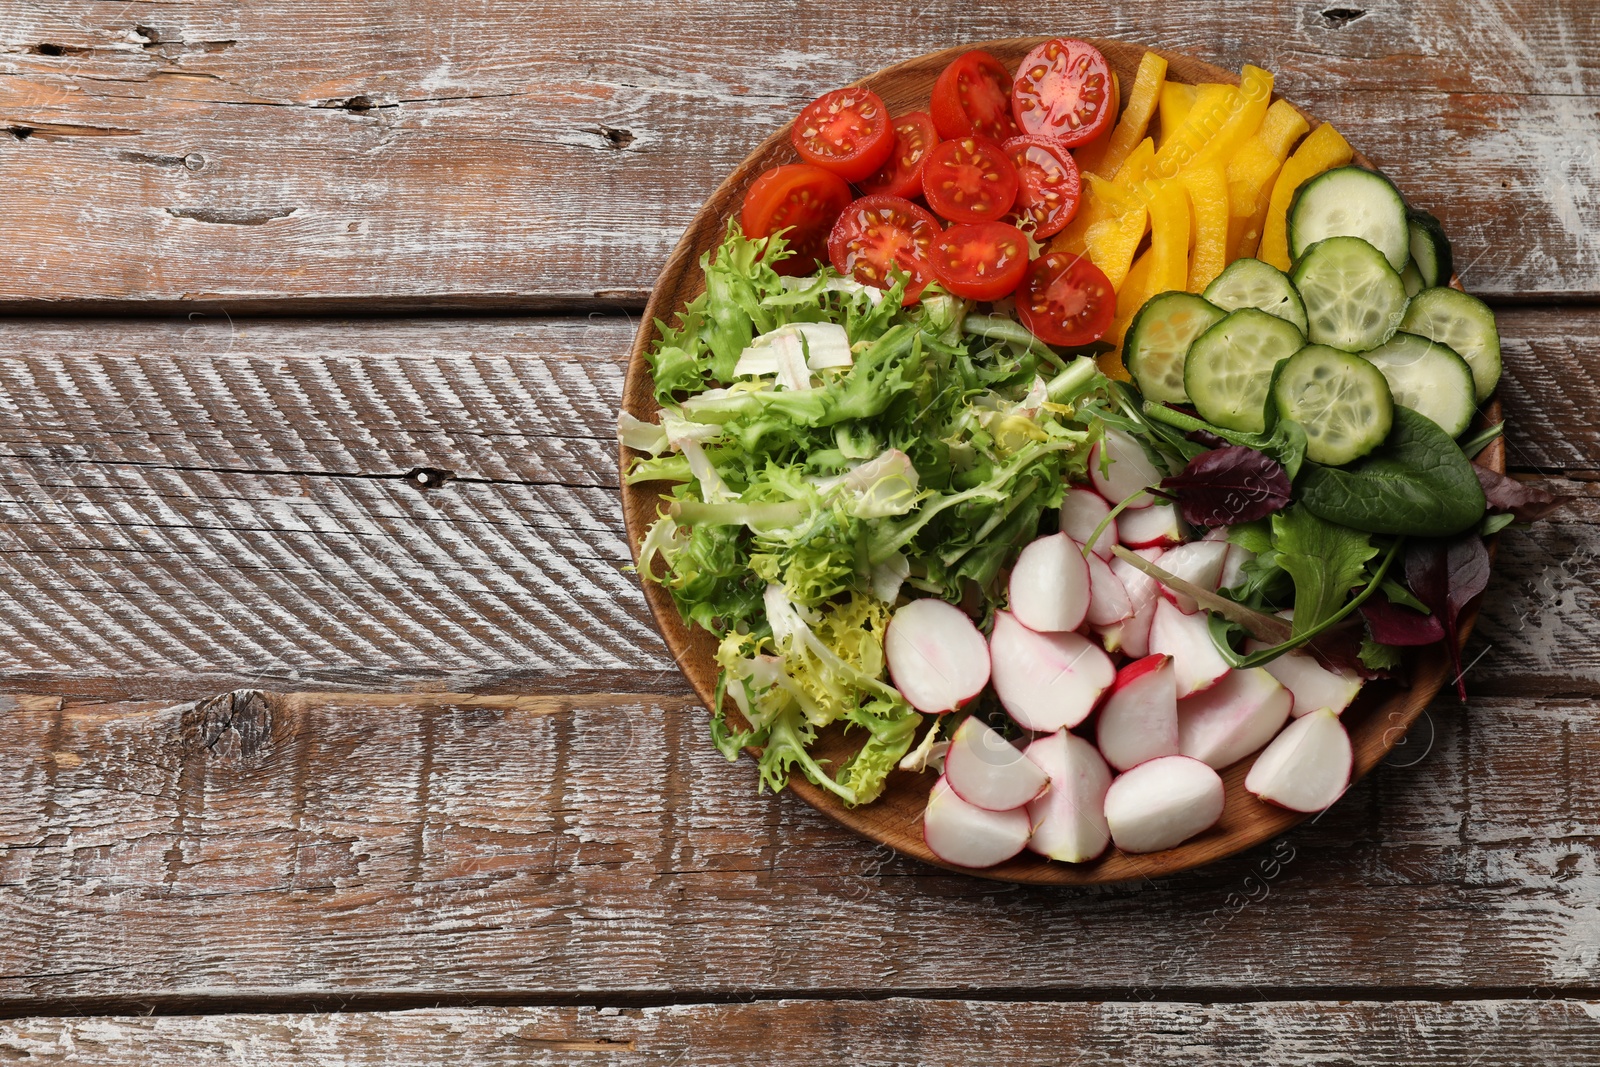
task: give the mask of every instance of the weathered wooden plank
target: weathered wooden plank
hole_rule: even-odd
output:
[[[381,689],[547,687],[683,691],[632,578],[615,495],[614,422],[631,323],[622,318],[394,322],[0,322],[0,571],[0,689],[118,698],[192,698],[239,686]],[[1590,501],[1561,521],[1509,534],[1481,633],[1495,651],[1477,665],[1475,683],[1529,693],[1528,679],[1588,692],[1600,683],[1600,572],[1593,484],[1559,483]],[[1523,465],[1600,469],[1599,401],[1588,354],[1600,315],[1574,310],[1504,312],[1513,457]],[[456,479],[422,492],[403,477],[417,468],[451,472]]]
[[[1230,66],[1253,60],[1275,69],[1286,94],[1334,121],[1418,201],[1439,213],[1458,242],[1467,285],[1496,295],[1600,293],[1594,190],[1600,187],[1600,68],[1587,44],[1600,36],[1600,16],[1586,0],[1511,5],[1452,0],[1332,8],[1286,3],[1233,10],[1197,0],[1137,8],[1105,3],[1078,4],[1065,22],[1009,5],[936,0],[911,16],[888,2],[858,4],[844,20],[831,8],[706,3],[530,5],[501,0],[465,5],[410,0],[377,8],[203,2],[133,6],[103,1],[31,5],[0,30],[0,165],[7,179],[9,254],[0,275],[0,303],[196,302],[534,306],[584,301],[638,303],[695,207],[751,148],[817,93],[919,53],[966,42],[1055,31],[1143,40]]]
[[[981,988],[1021,1000],[1040,995],[1136,1000],[1327,996],[1359,999],[1378,989],[1539,990],[1583,997],[1600,985],[1600,791],[1586,771],[1600,758],[1600,727],[1588,701],[1485,700],[1465,713],[1442,701],[1395,757],[1324,816],[1265,849],[1175,878],[1074,891],[1006,887],[925,867],[853,838],[789,797],[758,798],[750,761],[729,765],[709,747],[693,699],[620,694],[586,697],[239,695],[199,705],[103,704],[34,697],[8,701],[0,750],[0,1009],[19,1015],[75,1010],[185,1009],[252,998],[279,1005],[427,1006],[435,997],[545,1000],[579,991],[599,1002],[790,995],[846,990],[953,996]]]
[[[399,1057],[415,1067],[460,1063],[538,1065],[739,1065],[954,1065],[1006,1063],[1149,1063],[1178,1058],[1197,1065],[1271,1064],[1284,1067],[1355,1063],[1409,1067],[1527,1067],[1564,1065],[1600,1056],[1600,1003],[1575,1000],[1490,1000],[1461,1003],[1321,1001],[1239,1004],[1001,1002],[894,998],[875,1002],[796,1000],[750,1004],[682,1005],[625,1009],[582,1007],[435,1009],[376,1014],[359,1013],[19,1019],[0,1023],[0,1053],[43,1067],[93,1062],[104,1067],[269,1063],[283,1067],[390,1065]]]

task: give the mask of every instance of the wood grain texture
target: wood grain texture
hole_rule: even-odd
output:
[[[462,6],[410,0],[374,7],[308,7],[277,0],[242,7],[217,0],[155,5],[53,0],[15,13],[0,33],[0,161],[8,191],[9,257],[0,272],[0,304],[110,305],[127,301],[243,307],[638,304],[692,212],[748,150],[820,92],[924,52],[994,38],[1056,32],[1131,39],[1197,55],[1233,69],[1250,60],[1277,71],[1280,90],[1329,119],[1447,224],[1468,287],[1499,297],[1600,294],[1595,188],[1600,188],[1600,66],[1587,44],[1600,37],[1600,12],[1585,0],[1516,5],[1448,0],[1327,8],[1303,2],[1228,8],[1200,0],[1136,6],[1089,2],[1056,19],[1017,5],[936,0],[915,10],[873,0],[842,20],[827,6],[595,3],[573,6],[486,0]]]
[[[630,574],[616,491],[614,423],[633,323],[622,317],[326,322],[243,320],[0,323],[0,691],[65,692],[108,699],[190,699],[241,686],[304,688],[688,692]],[[1549,482],[1589,501],[1559,521],[1509,533],[1480,637],[1495,649],[1474,668],[1474,683],[1507,694],[1600,692],[1600,543],[1593,483]],[[1600,470],[1600,396],[1588,353],[1600,332],[1600,312],[1505,310],[1510,457],[1524,469]],[[441,488],[419,492],[402,477],[418,467],[454,473]]]
[[[1189,874],[1111,887],[1058,889],[1006,886],[944,872],[858,840],[788,796],[758,798],[751,763],[728,764],[705,743],[703,716],[692,699],[620,694],[593,697],[276,695],[245,692],[197,704],[104,704],[35,696],[7,701],[0,759],[0,1011],[13,1015],[250,1003],[260,1010],[427,1006],[447,1001],[539,1002],[576,994],[586,1004],[857,993],[1111,999],[1362,998],[1387,989],[1592,997],[1600,985],[1600,788],[1586,771],[1600,758],[1600,726],[1588,701],[1484,699],[1467,711],[1438,703],[1397,757],[1320,818],[1267,847]]]
[[[376,1014],[362,1013],[22,1019],[0,1024],[0,1053],[40,1067],[93,1064],[103,1067],[184,1067],[268,1063],[281,1067],[377,1067],[398,1061],[419,1067],[461,1063],[614,1067],[850,1064],[859,1067],[1061,1063],[1144,1064],[1176,1060],[1201,1066],[1248,1064],[1315,1067],[1356,1062],[1384,1067],[1559,1067],[1600,1057],[1600,1003],[1572,1000],[1489,1000],[1466,1003],[1372,1002],[1299,1002],[1248,1004],[1078,1004],[890,999],[876,1002],[787,1001],[737,1005],[689,1005],[627,1009],[580,1007],[442,1009]]]

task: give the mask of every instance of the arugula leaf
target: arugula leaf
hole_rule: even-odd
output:
[[[1305,508],[1326,520],[1371,533],[1425,536],[1451,536],[1473,527],[1485,513],[1486,499],[1472,465],[1451,438],[1431,420],[1406,407],[1396,406],[1390,436],[1378,449],[1349,467],[1335,468],[1308,464],[1299,481],[1300,500]]]
[[[1367,534],[1324,520],[1303,506],[1295,506],[1272,516],[1273,541],[1277,565],[1292,577],[1295,588],[1293,631],[1296,638],[1314,629],[1335,615],[1347,599],[1352,588],[1361,583],[1366,574],[1366,563],[1378,553]]]

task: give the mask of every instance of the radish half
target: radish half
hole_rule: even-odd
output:
[[[1186,614],[1178,607],[1165,599],[1159,599],[1155,604],[1148,644],[1149,653],[1171,656],[1175,665],[1178,695],[1180,699],[1208,688],[1229,672],[1229,668],[1211,639],[1206,613]]]
[[[1097,493],[1085,488],[1073,488],[1066,491],[1060,511],[1060,531],[1081,544],[1085,544],[1109,514],[1111,505]],[[1118,522],[1113,519],[1095,542],[1092,551],[1107,561],[1113,558],[1112,547],[1118,543]]]
[[[1133,614],[1133,605],[1125,587],[1107,562],[1091,552],[1086,558],[1090,575],[1091,596],[1086,617],[1091,625],[1109,625],[1119,622]]]
[[[1024,728],[1045,733],[1076,726],[1088,717],[1101,696],[1114,680],[1115,670],[1107,654],[1089,640],[1075,633],[1042,634],[1025,627],[1011,612],[996,612],[990,642],[995,694],[1007,711]]]
[[[1288,721],[1292,699],[1288,691],[1262,668],[1234,670],[1209,689],[1179,701],[1177,710],[1180,752],[1218,769],[1226,767],[1267,744]]]
[[[1159,566],[1174,576],[1211,592],[1216,591],[1228,549],[1226,542],[1212,541],[1200,541],[1176,546],[1163,553]],[[1199,609],[1193,598],[1162,585],[1162,592],[1185,612],[1192,614]]]
[[[1133,548],[1144,548],[1176,545],[1184,540],[1184,529],[1176,509],[1172,504],[1158,503],[1137,511],[1128,510],[1122,513],[1118,520],[1119,537],[1124,545]]]
[[[1246,789],[1260,798],[1293,811],[1312,812],[1323,810],[1333,804],[1349,786],[1352,771],[1353,755],[1350,739],[1337,713],[1322,708],[1293,721],[1256,759],[1245,780]]]
[[[895,612],[884,635],[884,652],[891,679],[912,706],[923,712],[938,713],[952,710],[979,693],[990,679],[989,651],[981,633],[967,615],[954,606],[938,599],[926,598],[912,601]]]
[[[1083,623],[1090,604],[1091,592],[1089,566],[1078,544],[1063,533],[1037,538],[1022,550],[1012,570],[1009,587],[1009,608],[1025,625],[1039,632],[1061,632],[1074,630]]]
[[[942,776],[931,789],[924,815],[924,839],[931,851],[945,862],[965,867],[978,868],[993,866],[1018,854],[1029,840],[1031,824],[1027,810],[1021,807],[1001,812],[991,811],[966,803],[949,785]]]
[[[1119,503],[1139,490],[1158,484],[1164,476],[1151,461],[1138,441],[1124,431],[1108,427],[1103,440],[1094,444],[1089,456],[1089,472],[1093,484],[1101,496],[1113,504]],[[1144,492],[1130,504],[1119,523],[1134,511],[1149,507],[1155,498]],[[1102,467],[1108,456],[1110,460],[1103,473]]]
[[[1122,772],[1151,759],[1180,753],[1175,672],[1170,657],[1153,655],[1128,664],[1119,671],[1111,693],[1100,710],[1096,726],[1099,749],[1108,763]]]
[[[1001,811],[1019,807],[1040,795],[1049,783],[1046,773],[1001,735],[976,717],[969,717],[956,728],[945,758],[944,777],[956,794],[969,803],[988,810]]]
[[[1293,694],[1293,713],[1297,718],[1324,708],[1340,714],[1355,698],[1364,683],[1355,672],[1328,669],[1310,653],[1292,650],[1268,662],[1263,667]],[[1245,647],[1252,652],[1268,646],[1252,639]]]
[[[1065,862],[1086,862],[1101,854],[1110,840],[1104,812],[1104,798],[1112,779],[1111,772],[1093,744],[1064,730],[1034,740],[1026,750],[1027,756],[1045,771],[1050,781],[1046,792],[1026,806],[1034,828],[1027,847],[1050,858]]]
[[[1225,799],[1225,784],[1212,768],[1186,756],[1176,755],[1149,760],[1118,776],[1105,796],[1105,813],[1112,839],[1119,849],[1132,853],[1146,853],[1171,848],[1215,825],[1222,813]]]

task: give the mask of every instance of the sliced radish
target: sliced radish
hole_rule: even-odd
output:
[[[998,812],[981,808],[963,801],[942,776],[933,786],[924,813],[924,839],[934,854],[946,862],[965,867],[978,868],[993,866],[1018,854],[1029,840],[1031,824],[1027,810],[1021,807]]]
[[[1106,562],[1097,555],[1092,553],[1086,557],[1090,575],[1091,596],[1087,612],[1087,621],[1093,625],[1104,626],[1120,622],[1133,614],[1133,606],[1125,586]]]
[[[1279,656],[1264,665],[1265,669],[1291,692],[1293,699],[1292,712],[1297,718],[1325,708],[1339,715],[1355,698],[1364,683],[1355,672],[1327,669],[1309,652],[1293,651]],[[1245,647],[1252,652],[1268,646],[1252,639]]]
[[[1321,811],[1333,804],[1349,786],[1353,762],[1352,744],[1340,718],[1335,712],[1324,709],[1311,712],[1291,723],[1257,757],[1245,780],[1246,789],[1261,799],[1294,811],[1305,812]]]
[[[1120,771],[1125,771],[1147,760],[1180,753],[1175,672],[1171,658],[1161,655],[1152,655],[1128,664],[1119,671],[1110,695],[1101,709],[1096,726],[1098,747],[1108,763]]]
[[[1114,682],[1115,670],[1108,656],[1099,647],[1076,633],[1041,634],[1023,625],[1011,612],[996,612],[990,643],[994,690],[1003,707],[1024,729],[1049,732],[1078,725],[1088,717],[1104,691]]]
[[[1202,540],[1170,548],[1161,557],[1159,566],[1173,575],[1211,592],[1216,590],[1228,548],[1224,542]],[[1199,609],[1193,598],[1162,586],[1163,593],[1184,611],[1191,614]]]
[[[1098,493],[1113,504],[1119,503],[1139,490],[1158,484],[1164,476],[1151,461],[1138,441],[1119,429],[1107,428],[1103,441],[1096,443],[1091,450],[1088,461],[1090,477]],[[1145,492],[1132,502],[1119,520],[1119,524],[1134,511],[1149,507],[1155,499]],[[1108,456],[1110,461],[1102,472],[1103,459]]]
[[[1221,816],[1225,798],[1225,786],[1215,771],[1201,762],[1178,754],[1145,761],[1116,778],[1105,796],[1105,812],[1111,836],[1118,848],[1131,853],[1146,853],[1171,848],[1213,826]]]
[[[1241,584],[1245,577],[1243,566],[1255,558],[1256,554],[1236,544],[1229,544],[1218,582],[1218,589],[1224,590],[1231,589]]]
[[[1027,848],[1054,859],[1065,862],[1085,862],[1099,856],[1110,840],[1104,812],[1104,798],[1113,777],[1096,748],[1086,740],[1063,730],[1034,740],[1025,753],[1045,771],[1050,781],[1046,792],[1026,806],[1034,829]]]
[[[892,681],[912,706],[923,712],[937,713],[953,710],[981,691],[988,681],[990,672],[988,648],[982,635],[967,615],[954,606],[938,599],[917,599],[895,611],[884,637],[885,656]]]
[[[1160,503],[1135,511],[1125,511],[1118,518],[1119,537],[1124,545],[1133,548],[1145,548],[1175,545],[1184,541],[1184,529],[1176,509],[1172,504]]]
[[[1111,505],[1096,492],[1085,488],[1073,488],[1066,491],[1060,511],[1060,531],[1083,545],[1110,513]],[[1112,548],[1119,540],[1117,520],[1113,519],[1094,543],[1093,552],[1108,561],[1113,558]]]
[[[1074,630],[1083,623],[1091,598],[1089,567],[1078,544],[1063,533],[1037,538],[1022,550],[1013,569],[1009,586],[1010,608],[1025,625],[1038,632],[1060,632]]]
[[[956,728],[946,755],[944,776],[953,790],[966,802],[988,810],[1001,811],[1018,807],[1039,796],[1049,782],[1044,771],[1001,735],[976,717],[969,717]]]
[[[1179,701],[1177,710],[1180,752],[1218,769],[1226,767],[1267,744],[1288,720],[1292,699],[1288,691],[1261,667],[1232,671],[1211,688]]]
[[[1177,693],[1180,699],[1210,687],[1229,671],[1228,665],[1216,648],[1210,636],[1206,613],[1187,614],[1166,599],[1158,599],[1155,604],[1147,650],[1152,654],[1162,654],[1172,657],[1176,669]]]

